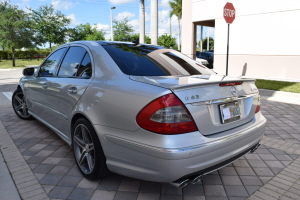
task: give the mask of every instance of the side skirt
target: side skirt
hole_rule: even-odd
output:
[[[28,111],[28,113],[41,122],[47,126],[51,129],[59,136],[70,146],[71,146],[71,142],[72,143],[70,138],[68,137],[63,133],[57,129],[53,126],[48,123],[44,120],[37,116],[37,115],[30,111]]]

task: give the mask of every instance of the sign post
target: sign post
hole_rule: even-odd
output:
[[[229,47],[229,36],[230,24],[234,21],[235,17],[236,11],[232,3],[227,2],[225,6],[224,7],[223,16],[226,22],[227,24],[228,22],[228,31],[227,44],[227,48],[226,65],[226,75],[228,75],[228,63]]]

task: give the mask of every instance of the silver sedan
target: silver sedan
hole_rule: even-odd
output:
[[[38,68],[26,68],[23,72],[24,76],[20,81],[17,89],[13,95],[13,107],[17,115],[23,119],[37,119],[52,129],[67,143],[72,146],[76,162],[82,174],[89,179],[101,178],[112,172],[139,179],[162,182],[168,182],[179,187],[183,187],[190,183],[196,183],[201,180],[202,176],[229,164],[249,152],[257,148],[265,130],[266,120],[260,111],[260,97],[254,80],[218,75],[196,61],[172,49],[165,49],[159,46],[131,43],[96,41],[81,41],[66,44],[53,51]]]

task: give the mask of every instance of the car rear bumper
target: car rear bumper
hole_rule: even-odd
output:
[[[239,127],[220,133],[209,136],[200,136],[205,138],[204,142],[197,145],[189,146],[178,148],[168,148],[167,142],[165,146],[160,147],[134,141],[123,137],[119,137],[115,134],[100,134],[104,130],[99,126],[95,127],[98,133],[107,159],[107,165],[110,170],[119,174],[131,177],[150,181],[165,182],[171,182],[196,173],[203,174],[208,173],[232,162],[251,150],[255,145],[259,143],[263,136],[266,124],[266,119],[259,113],[254,117],[252,121]],[[184,137],[190,137],[188,134],[192,135],[192,133],[187,133]],[[168,143],[172,143],[171,139]]]

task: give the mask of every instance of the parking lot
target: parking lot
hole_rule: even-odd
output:
[[[205,176],[200,183],[179,189],[166,183],[149,182],[113,174],[103,179],[96,181],[90,181],[82,177],[76,166],[71,148],[51,130],[37,120],[26,121],[19,119],[14,112],[7,97],[12,87],[15,83],[13,78],[8,82],[1,78],[0,105],[0,141],[1,150],[22,199],[78,199],[82,200],[87,199],[145,200],[143,199],[154,200],[158,199],[165,200],[171,199],[178,200],[217,200],[229,199],[235,200],[248,198],[253,199],[300,199],[300,160],[299,156],[300,152],[300,105],[272,101],[262,100],[262,112],[268,120],[265,135],[261,145],[255,153],[246,155],[228,166]],[[11,145],[5,147],[5,141],[12,141]]]

